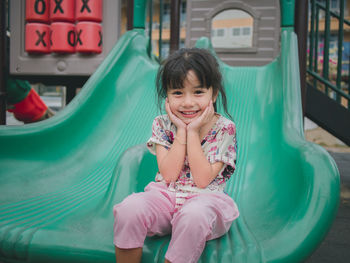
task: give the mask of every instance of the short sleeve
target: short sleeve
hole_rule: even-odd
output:
[[[218,162],[222,162],[225,164],[223,168],[218,175],[222,175],[225,179],[229,179],[232,174],[233,174],[235,169],[237,148],[236,135],[236,131],[235,124],[230,121],[223,126],[218,132],[215,139],[210,147],[211,149],[209,152],[208,159],[210,163]]]
[[[156,153],[156,144],[157,144],[164,146],[168,150],[171,146],[174,140],[174,133],[171,128],[171,123],[169,119],[167,117],[163,116],[159,116],[154,119],[152,127],[152,134],[151,138],[147,141],[147,146],[150,152],[155,155]]]

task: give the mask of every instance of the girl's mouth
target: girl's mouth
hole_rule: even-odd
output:
[[[199,111],[199,110],[197,111],[180,111],[180,112],[182,115],[183,116],[186,118],[194,118],[197,114]]]

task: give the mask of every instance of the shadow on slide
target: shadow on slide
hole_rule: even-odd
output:
[[[112,206],[131,193],[141,191],[154,177],[157,169],[156,158],[149,153],[144,144],[150,136],[153,118],[157,115],[154,82],[159,63],[147,55],[147,40],[142,29],[136,29],[126,33],[93,75],[76,98],[61,112],[49,120],[19,127],[0,127],[0,261],[7,262],[114,262]],[[274,62],[262,67],[232,67],[222,64],[230,112],[237,124],[238,155],[237,168],[227,187],[227,191],[237,202],[242,215],[234,223],[227,235],[209,242],[199,262],[296,262],[304,260],[315,250],[325,236],[335,216],[339,200],[339,174],[334,161],[324,149],[305,140],[303,134],[296,36],[291,29],[282,30],[281,55]],[[162,262],[169,242],[169,236],[146,238],[142,262]],[[196,44],[200,47],[210,48],[208,40],[202,39]]]

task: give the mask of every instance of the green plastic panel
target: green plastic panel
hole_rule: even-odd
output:
[[[140,191],[154,178],[157,169],[156,158],[148,152],[144,144],[151,135],[152,120],[158,114],[156,105],[154,81],[159,64],[147,55],[147,40],[143,30],[134,30],[126,33],[74,100],[62,111],[50,119],[20,127],[0,127],[0,262],[114,262],[112,207],[129,194]],[[281,57],[265,67],[241,67],[235,68],[222,64],[230,113],[237,123],[238,151],[237,168],[227,187],[227,191],[237,202],[241,215],[233,224],[228,234],[216,240],[209,241],[199,262],[247,262],[302,262],[319,246],[329,229],[336,214],[339,200],[339,174],[334,161],[324,149],[305,140],[303,132],[296,35],[290,30],[284,30],[282,34]],[[162,262],[169,242],[169,236],[146,238],[142,262]],[[210,48],[207,40],[201,40],[197,45]]]
[[[281,27],[292,27],[294,26],[295,14],[295,0],[280,0],[281,18]]]
[[[146,5],[148,1],[152,1],[150,0],[134,0],[134,7],[133,24],[134,28],[138,28],[145,29],[146,13]]]

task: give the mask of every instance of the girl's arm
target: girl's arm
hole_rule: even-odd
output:
[[[167,183],[174,182],[176,181],[179,175],[184,164],[186,153],[186,143],[187,137],[186,124],[184,123],[172,113],[169,104],[167,97],[165,104],[165,108],[168,115],[173,124],[177,127],[177,131],[176,136],[170,150],[165,149],[162,145],[156,145],[156,152],[157,160],[159,171]]]
[[[157,160],[159,171],[167,183],[174,182],[176,181],[179,175],[184,164],[185,157],[186,151],[186,145],[180,142],[186,142],[186,130],[177,130],[176,138],[171,147],[169,151],[161,145],[156,145],[156,152]]]
[[[221,162],[216,162],[212,164],[208,161],[202,149],[200,139],[198,132],[191,132],[189,131],[187,135],[188,139],[187,140],[187,147],[188,159],[191,172],[193,179],[195,183],[198,188],[206,188],[215,178],[223,167],[224,164]]]
[[[197,187],[202,188],[206,188],[215,178],[223,167],[224,164],[222,162],[218,162],[211,164],[207,159],[201,147],[200,130],[205,124],[211,121],[214,115],[214,110],[212,101],[211,100],[208,106],[201,116],[200,116],[195,120],[190,123],[187,127],[187,152],[189,164],[192,176],[195,183]]]

